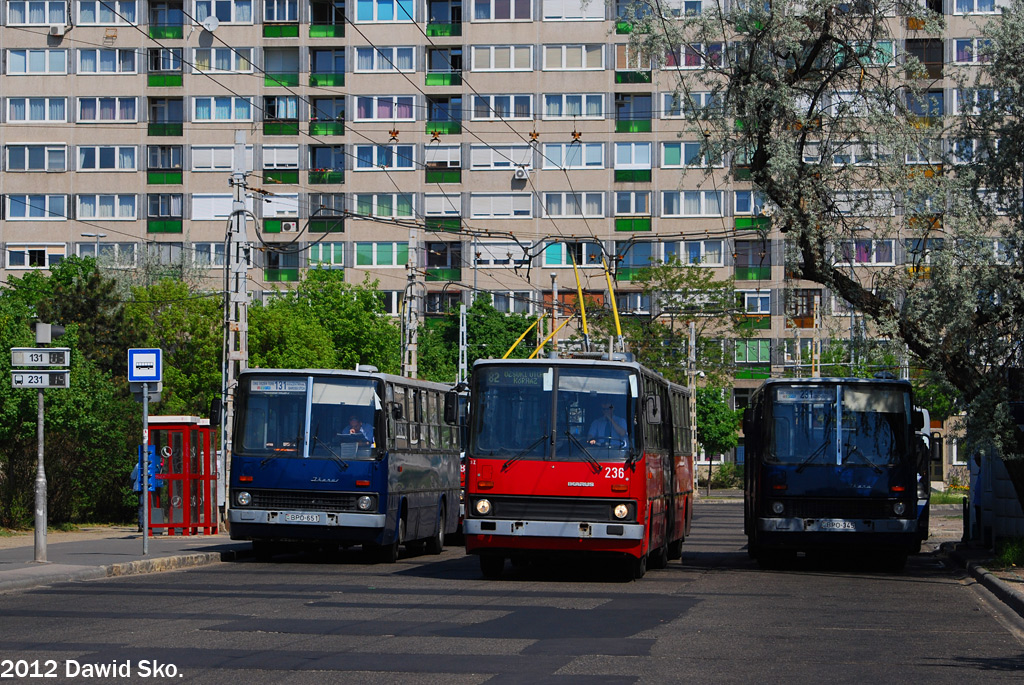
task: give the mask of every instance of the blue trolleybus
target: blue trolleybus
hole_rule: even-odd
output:
[[[824,550],[871,552],[887,556],[896,567],[902,567],[909,553],[916,553],[927,536],[928,465],[929,453],[918,432],[923,429],[923,414],[914,409],[910,382],[892,379],[817,378],[766,380],[752,396],[750,406],[744,413],[745,451],[745,525],[749,555],[768,566],[788,554]]]
[[[386,562],[396,561],[401,544],[440,554],[446,535],[455,532],[459,514],[459,437],[456,428],[443,421],[446,386],[377,372],[373,367],[360,367],[360,371],[251,369],[239,375],[233,451],[231,462],[229,518],[231,539],[252,541],[257,554],[268,555],[278,541],[294,541],[345,546],[360,544]]]

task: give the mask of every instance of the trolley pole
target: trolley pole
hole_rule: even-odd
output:
[[[557,272],[551,272],[552,296],[551,321],[552,339],[552,347],[551,358],[558,358],[559,345],[557,331],[558,331],[557,318],[558,295]]]

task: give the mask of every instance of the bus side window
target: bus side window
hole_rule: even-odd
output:
[[[420,441],[421,413],[419,409],[419,390],[410,388],[406,392],[407,406],[407,412],[409,424],[409,440],[410,446],[418,446]]]
[[[408,434],[409,430],[409,416],[406,405],[406,388],[399,386],[394,386],[394,401],[397,406],[401,407],[402,417],[398,419],[391,418],[395,427],[395,448],[407,448],[409,444]]]

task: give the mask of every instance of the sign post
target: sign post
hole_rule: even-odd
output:
[[[140,495],[143,499],[142,513],[143,543],[143,555],[148,555],[149,519],[149,431],[148,427],[149,415],[150,383],[157,387],[162,381],[162,350],[158,348],[133,348],[128,350],[128,379],[131,384],[140,383],[143,405],[142,445],[142,465],[140,472],[142,487]]]

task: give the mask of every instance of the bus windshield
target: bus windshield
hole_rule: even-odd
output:
[[[775,463],[800,465],[823,464],[861,466],[878,469],[898,463],[907,455],[910,430],[911,402],[909,393],[901,388],[874,387],[866,384],[855,386],[846,385],[780,386],[773,389],[768,460]]]
[[[249,456],[300,457],[335,459],[370,459],[376,455],[374,430],[381,405],[376,381],[340,377],[261,376],[247,378],[240,393],[237,454]]]
[[[601,460],[625,460],[635,444],[637,378],[629,369],[532,365],[528,366],[495,366],[484,369],[477,375],[473,424],[470,428],[471,452],[477,456],[506,456],[518,459]]]

